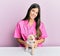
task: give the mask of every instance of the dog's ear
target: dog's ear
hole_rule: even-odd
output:
[[[38,35],[34,35],[35,39],[37,36]]]

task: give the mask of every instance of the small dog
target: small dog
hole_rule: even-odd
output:
[[[34,49],[35,37],[34,35],[29,35],[26,42],[28,42],[26,43],[30,45],[26,47],[26,51],[28,51],[28,48],[31,47],[31,52],[32,56],[34,53]]]

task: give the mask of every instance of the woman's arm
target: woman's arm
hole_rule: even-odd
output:
[[[19,42],[17,43],[25,44],[25,41],[21,40],[23,39],[17,38],[15,39]]]
[[[38,44],[41,43],[43,43],[45,40],[45,38],[41,38],[41,39],[36,40]]]
[[[35,49],[39,43],[43,43],[45,40],[45,38],[41,38],[41,39],[36,40],[34,45]]]
[[[19,38],[16,38],[16,40],[19,41],[17,42],[22,44],[26,47],[29,46],[25,41]]]

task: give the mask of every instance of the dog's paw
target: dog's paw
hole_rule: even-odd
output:
[[[28,48],[26,48],[25,51],[28,52]]]
[[[34,51],[31,51],[31,55],[33,56],[34,55]]]

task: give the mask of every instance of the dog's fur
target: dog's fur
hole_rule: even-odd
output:
[[[31,52],[32,56],[34,53],[34,49],[35,37],[34,35],[29,35],[26,42],[28,42],[26,43],[30,45],[26,47],[26,51],[28,51],[28,49],[30,46],[32,51]]]

